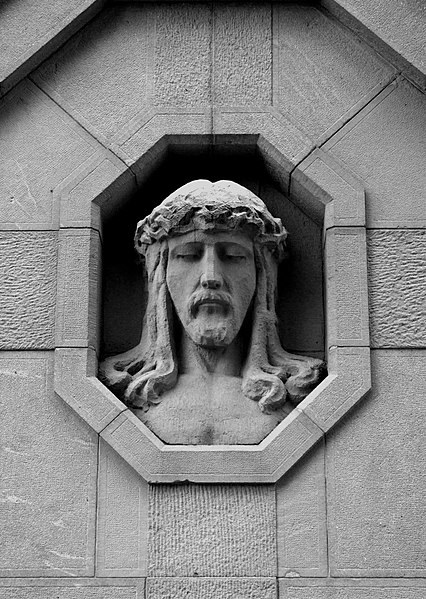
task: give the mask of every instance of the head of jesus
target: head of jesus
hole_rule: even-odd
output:
[[[324,364],[316,359],[290,354],[283,349],[278,334],[275,308],[278,264],[284,255],[286,232],[280,220],[271,215],[262,201],[247,189],[233,182],[196,180],[176,190],[136,226],[135,247],[143,259],[147,277],[148,297],[141,339],[138,345],[126,353],[108,358],[101,365],[100,376],[107,386],[129,406],[139,408],[160,402],[162,394],[174,387],[179,376],[176,335],[185,335],[200,352],[214,354],[231,347],[245,331],[246,346],[239,369],[243,395],[258,402],[261,411],[269,412],[282,406],[286,399],[297,405],[324,376]]]

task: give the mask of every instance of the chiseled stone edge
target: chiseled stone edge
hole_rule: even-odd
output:
[[[99,577],[55,577],[46,578],[44,577],[28,577],[24,578],[17,577],[15,578],[0,578],[0,588],[5,588],[16,589],[21,588],[25,589],[38,588],[68,588],[76,590],[81,588],[81,595],[82,599],[86,596],[84,589],[108,587],[119,588],[121,587],[134,588],[136,592],[135,599],[144,599],[146,578],[129,578],[119,577],[115,578]]]
[[[22,55],[9,65],[8,71],[2,74],[2,79],[0,82],[0,97],[6,93],[54,52],[100,11],[105,3],[105,0],[95,0],[87,4],[83,10],[77,8],[73,11],[70,19],[55,26],[38,40]],[[54,4],[52,4],[52,10],[54,10]]]
[[[319,427],[325,432],[331,429],[358,401],[362,399],[371,388],[371,374],[370,347],[332,347],[328,353],[328,377],[309,394],[298,407]]]
[[[364,227],[334,227],[326,231],[325,240],[325,306],[327,338],[326,343],[326,348],[356,346],[363,347],[370,346],[367,277],[366,232]],[[354,256],[350,248],[345,248],[339,241],[345,241],[346,239],[354,245],[358,253],[356,261],[356,270],[347,269],[343,271],[338,267]]]
[[[190,480],[196,482],[275,482],[315,444],[370,388],[370,364],[366,322],[367,308],[361,293],[354,299],[352,290],[347,302],[360,302],[362,314],[359,347],[347,347],[352,340],[330,338],[332,342],[341,345],[329,348],[329,375],[261,444],[253,446],[166,446],[96,378],[96,358],[88,340],[81,339],[84,349],[65,348],[56,350],[55,369],[55,391],[70,405],[131,465],[149,482],[170,482],[178,480]],[[315,194],[308,211],[312,216],[312,205],[319,206],[319,215],[327,214],[328,231],[334,227],[336,218],[340,229],[357,227],[360,231],[361,247],[365,222],[364,195],[355,179],[322,150],[315,150],[299,168],[309,171],[309,166],[320,160],[321,164],[312,173],[319,180],[304,188],[304,197]],[[129,160],[139,183],[144,170],[158,158],[166,147],[171,136],[184,143],[203,141],[208,144],[212,141],[209,135],[205,135],[205,115],[187,114],[160,115],[161,127],[154,132],[151,122],[147,123],[152,134],[142,144],[141,158]],[[265,158],[289,173],[295,160],[286,158],[268,137],[268,131],[262,132],[247,129],[244,133],[231,136],[247,143],[248,136],[257,143]],[[343,185],[347,185],[355,190],[350,196],[350,202],[356,204],[350,219],[332,206],[335,201],[347,201],[345,197],[332,197],[329,192]],[[87,176],[87,166],[79,169],[72,181],[74,186]],[[86,279],[90,279],[90,271],[97,266],[93,253],[87,261]],[[360,290],[366,289],[366,269],[360,268]],[[350,372],[341,369],[345,357]],[[97,211],[88,210],[88,216],[97,217]],[[97,196],[94,200],[102,206],[102,197]],[[338,291],[329,285],[329,295]],[[96,299],[92,293],[90,310]],[[247,109],[243,113],[256,117]],[[136,142],[135,148],[141,149],[140,142]],[[72,210],[67,218],[73,219]],[[193,119],[188,125],[189,115]]]
[[[55,352],[54,381],[54,391],[69,405],[98,433],[117,417],[120,413],[126,409],[125,405],[114,396],[97,378],[97,369],[98,363],[95,351],[91,348],[57,348]]]
[[[279,596],[287,599],[288,596],[285,590],[289,589],[304,588],[314,593],[316,589],[324,589],[328,588],[337,590],[342,589],[372,589],[383,590],[388,589],[412,589],[426,589],[426,580],[397,578],[385,578],[381,577],[367,578],[360,579],[346,578],[318,578],[314,579],[298,578],[278,578],[279,590]],[[313,594],[309,596],[316,597]],[[371,595],[373,599],[375,595]],[[418,599],[421,599],[419,594]]]
[[[366,223],[365,206],[365,193],[362,184],[341,163],[322,149],[317,148],[304,160],[298,166],[291,174],[290,193],[291,199],[305,211],[313,217],[315,221],[322,225],[325,231],[333,227],[365,227]]]
[[[178,481],[205,482],[275,482],[301,458],[322,436],[322,431],[304,414],[296,408],[260,445],[230,445],[214,446],[166,445],[157,437],[129,410],[125,410],[101,432],[101,437],[106,441],[138,472],[149,482],[174,482]]]

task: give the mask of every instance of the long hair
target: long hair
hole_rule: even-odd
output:
[[[147,272],[148,298],[141,339],[137,346],[125,353],[107,358],[100,364],[100,378],[118,397],[131,407],[146,408],[161,401],[161,395],[175,386],[178,378],[178,367],[173,335],[174,328],[172,302],[167,288],[166,275],[168,256],[167,239],[148,246],[145,256],[145,267]],[[325,375],[325,364],[314,358],[290,354],[283,349],[278,335],[276,309],[277,260],[267,247],[254,242],[257,284],[253,305],[253,322],[249,348],[242,372],[242,391],[245,396],[259,402],[259,408],[267,413],[282,406],[286,399],[296,405],[305,398]]]

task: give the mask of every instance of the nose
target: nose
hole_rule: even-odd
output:
[[[201,286],[206,289],[220,289],[223,285],[223,279],[220,270],[219,262],[213,248],[207,248],[204,255],[202,264],[203,268],[200,280]]]

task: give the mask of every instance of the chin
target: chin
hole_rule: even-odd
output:
[[[192,326],[188,327],[187,331],[190,337],[195,344],[207,349],[224,348],[230,345],[235,337],[235,336],[229,326],[225,323],[217,323],[213,326],[208,326],[207,323],[201,323],[193,322]]]

